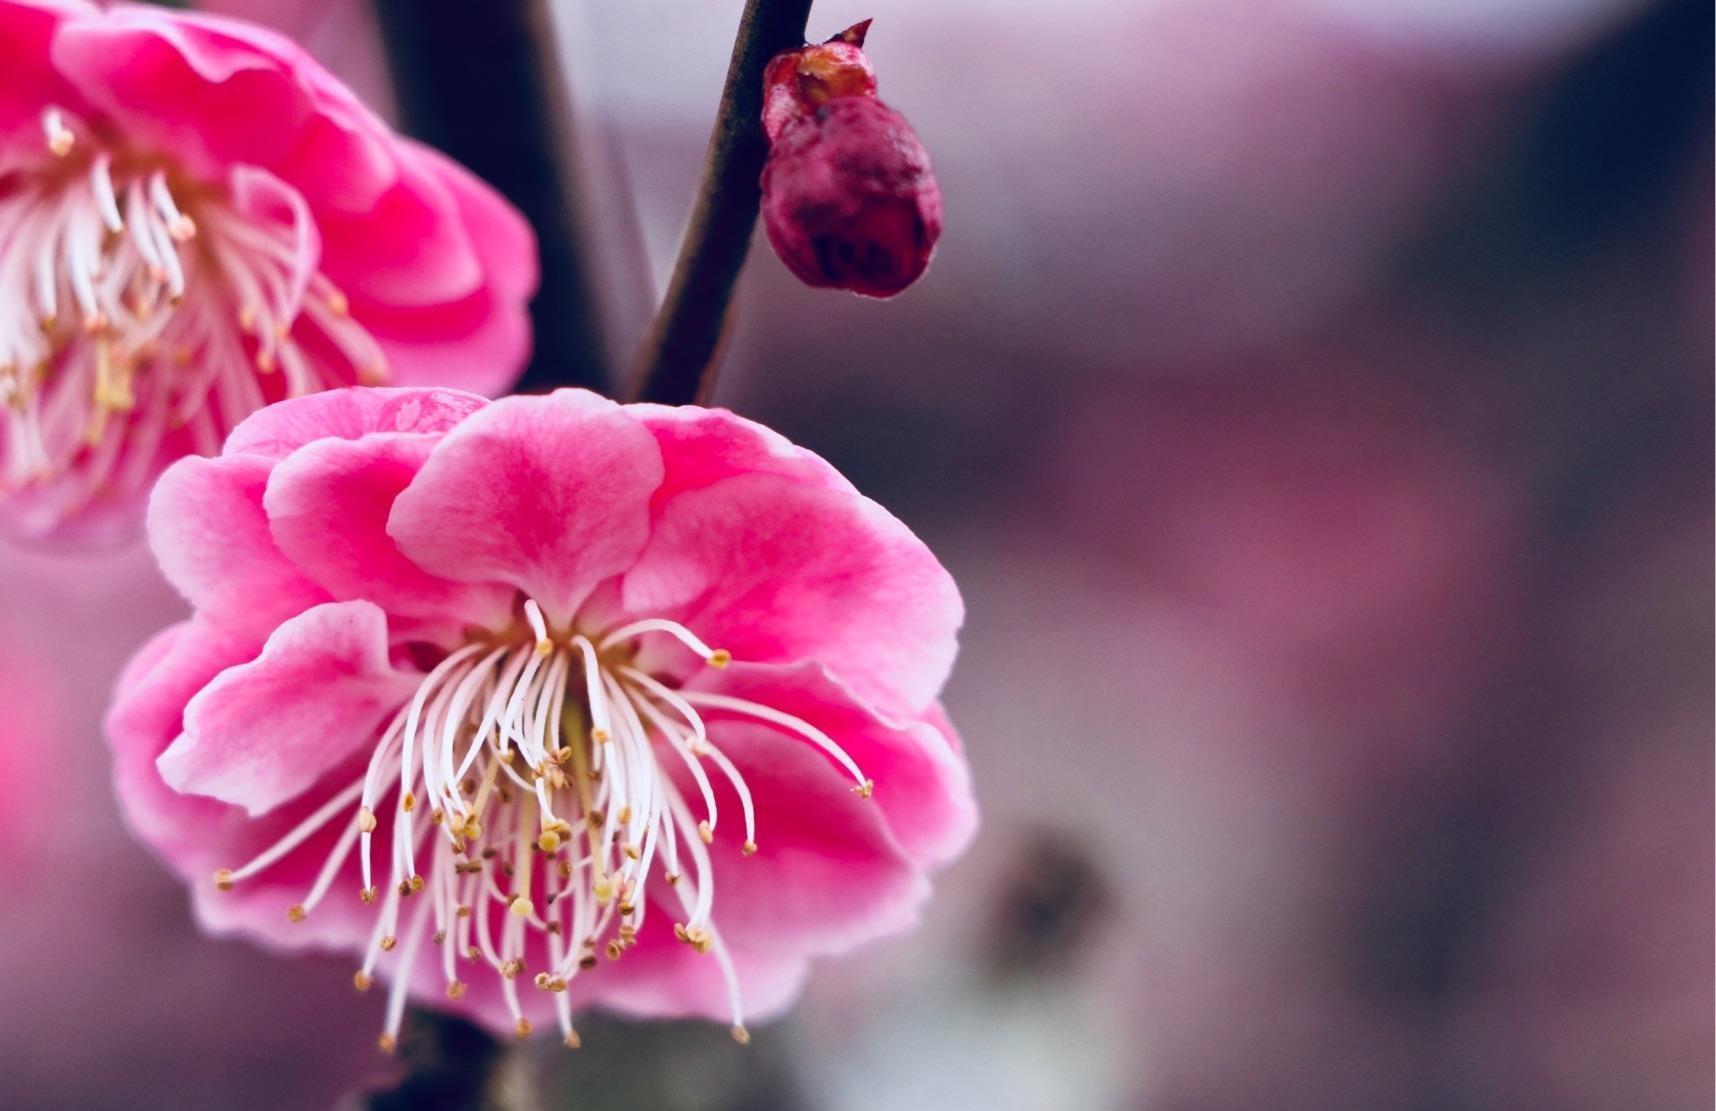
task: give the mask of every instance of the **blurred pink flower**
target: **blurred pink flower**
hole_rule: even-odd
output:
[[[0,39],[7,45],[0,81],[0,386],[0,523],[21,534],[101,538],[135,524],[149,483],[173,457],[214,453],[231,427],[267,402],[358,382],[445,383],[481,391],[503,390],[519,368],[530,344],[524,305],[535,284],[534,243],[527,225],[500,197],[438,153],[397,136],[294,44],[270,31],[215,17],[41,0],[0,0]]]
[[[494,402],[452,391],[354,389],[280,403],[243,422],[218,458],[181,460],[160,481],[150,508],[150,537],[164,571],[197,611],[144,648],[123,678],[109,724],[121,800],[136,833],[190,881],[203,926],[285,948],[321,946],[362,954],[361,988],[378,972],[393,979],[384,1045],[396,1037],[407,995],[448,998],[487,1024],[524,1033],[552,1016],[573,1045],[572,1010],[597,1003],[644,1015],[728,1015],[742,1039],[744,1012],[780,1009],[794,995],[808,960],[908,926],[929,889],[924,871],[961,851],[976,823],[963,755],[936,697],[951,667],[963,607],[953,582],[921,541],[817,458],[758,425],[720,410],[617,405],[580,390]],[[594,973],[600,952],[624,965]],[[521,971],[544,991],[519,991]]]

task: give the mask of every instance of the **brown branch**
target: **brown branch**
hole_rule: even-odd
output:
[[[769,150],[761,122],[763,71],[768,61],[780,51],[802,46],[812,0],[746,0],[708,150],[699,192],[667,294],[633,367],[630,398],[678,405],[705,400],[713,387],[731,296],[748,250],[760,203],[759,179]]]
[[[502,1043],[471,1021],[416,1008],[407,1026],[401,1051],[405,1067],[403,1076],[392,1086],[358,1094],[350,1104],[371,1111],[541,1111],[541,1101],[536,1097],[529,1061],[513,1042]]]

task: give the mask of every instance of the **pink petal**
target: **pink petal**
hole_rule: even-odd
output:
[[[531,348],[531,330],[526,306],[539,278],[535,237],[521,215],[501,197],[460,166],[431,149],[409,145],[415,157],[443,181],[455,203],[487,281],[457,301],[424,305],[419,298],[401,306],[359,299],[365,325],[380,344],[400,382],[448,383],[489,395],[503,392],[515,379]]]
[[[224,456],[255,455],[278,460],[308,443],[327,438],[354,440],[374,432],[431,434],[444,433],[489,402],[479,396],[454,390],[422,388],[350,388],[318,393],[273,404],[244,419],[230,434],[223,450]]]
[[[300,49],[258,28],[184,16],[138,6],[68,23],[55,38],[51,55],[57,69],[131,140],[159,150],[169,150],[199,176],[218,180],[226,167],[238,162],[267,167],[283,160],[315,110],[307,91],[279,56],[287,54],[299,65],[314,66]],[[257,47],[263,41],[273,45],[275,57]]]
[[[398,179],[364,212],[326,211],[320,214],[327,243],[324,267],[327,276],[351,296],[354,314],[366,320],[375,305],[436,305],[454,302],[478,292],[488,280],[472,233],[460,220],[459,201],[446,178],[420,156],[420,148],[397,146]]]
[[[259,456],[240,455],[210,459],[193,457],[180,460],[162,475],[149,502],[148,525],[151,546],[166,578],[199,612],[233,631],[260,639],[286,618],[329,599],[329,595],[300,572],[277,548],[261,503],[273,461]]]
[[[727,1022],[731,1010],[726,984],[712,954],[701,954],[675,939],[670,930],[676,916],[665,904],[652,905],[637,945],[606,975],[594,975],[573,982],[574,1002],[584,1001],[629,1015],[652,1018],[695,1017]],[[763,1021],[784,1011],[800,995],[809,966],[805,956],[774,947],[743,947],[729,937],[726,942],[736,970],[746,1020]]]
[[[118,682],[104,728],[114,757],[114,784],[131,831],[177,867],[200,868],[201,854],[228,808],[212,800],[182,796],[162,782],[155,761],[182,730],[182,712],[192,696],[226,668],[252,660],[259,645],[207,621],[194,619],[169,627],[146,644],[127,665]]]
[[[749,721],[723,720],[711,726],[710,738],[741,771],[757,807],[757,853],[747,858],[740,852],[745,834],[739,798],[712,766],[709,770],[720,812],[715,840],[709,849],[715,875],[714,922],[733,943],[797,954],[833,953],[911,927],[930,889],[923,873],[901,850],[880,807],[852,792],[853,781],[810,744]],[[695,812],[702,814],[695,784],[681,768],[674,778]]]
[[[808,662],[789,666],[733,664],[724,670],[705,670],[689,685],[694,689],[745,699],[800,718],[837,742],[875,784],[873,797],[861,808],[880,810],[890,833],[908,859],[921,868],[940,865],[963,853],[977,829],[977,813],[969,771],[950,722],[937,704],[920,719],[890,718],[866,703],[820,664]],[[712,738],[723,747],[728,730],[747,727],[742,717],[721,711],[708,711]],[[808,743],[782,731],[772,731],[772,743],[757,748],[763,758],[794,745],[810,750]],[[832,777],[850,788],[850,775],[827,757],[822,757],[818,780]],[[749,766],[739,765],[749,778]]]
[[[51,0],[12,0],[0,6],[0,43],[5,43],[5,64],[0,66],[0,140],[18,142],[27,149],[45,150],[40,114],[51,104],[74,111],[81,108],[81,100],[49,65],[49,43],[64,21],[97,12],[93,5],[67,0],[58,3]]]
[[[767,474],[736,477],[679,496],[666,504],[647,547],[623,580],[622,603],[629,613],[679,619],[711,645],[729,650],[736,659],[758,662],[822,661],[860,696],[888,712],[919,713],[936,696],[951,669],[963,607],[952,578],[908,528],[868,498]]]
[[[360,439],[323,438],[298,449],[274,468],[263,500],[274,538],[282,551],[308,576],[337,599],[368,599],[393,615],[431,620],[448,635],[458,635],[468,625],[500,628],[509,618],[513,591],[495,585],[453,582],[430,575],[404,557],[386,532],[388,517],[397,495],[411,483],[440,437],[440,433],[373,433]]]
[[[407,557],[430,573],[462,582],[507,582],[537,601],[551,622],[563,627],[597,583],[629,567],[647,537],[649,495],[662,479],[662,462],[653,437],[617,405],[586,391],[562,390],[545,397],[507,397],[474,414],[446,436],[411,485],[396,499],[388,530]]]
[[[182,715],[188,700],[225,670],[254,660],[258,646],[199,618],[169,628],[138,652],[120,679],[105,728],[114,759],[114,782],[129,829],[192,887],[199,922],[212,933],[242,933],[284,949],[320,945],[354,949],[362,944],[373,921],[373,908],[363,906],[355,894],[356,880],[338,885],[308,922],[288,923],[286,907],[302,900],[341,825],[337,822],[275,866],[229,892],[216,891],[210,881],[215,869],[243,864],[295,825],[322,801],[314,793],[254,821],[226,803],[177,792],[162,779],[156,760],[182,732]]]
[[[269,169],[304,193],[313,208],[349,212],[369,212],[399,178],[394,139],[383,123],[293,41],[253,24],[195,13],[176,13],[140,6],[116,9],[69,26],[54,42],[53,63],[101,113],[116,121],[130,139],[172,153],[178,161],[206,179],[220,180],[228,167],[243,164]]]
[[[627,412],[651,430],[661,450],[667,475],[653,497],[653,507],[658,510],[671,498],[688,491],[707,487],[720,480],[750,473],[776,474],[843,491],[854,492],[849,482],[830,465],[810,451],[797,446],[773,430],[723,409],[639,404],[628,406]]]
[[[204,795],[245,808],[254,818],[305,791],[365,746],[373,744],[383,721],[412,695],[419,676],[395,669],[388,659],[386,614],[369,602],[353,601],[320,605],[285,622],[270,636],[256,660],[226,670],[204,687],[185,707],[184,731],[162,755],[157,765],[166,784],[182,792]]]

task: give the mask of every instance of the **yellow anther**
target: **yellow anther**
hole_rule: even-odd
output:
[[[397,943],[397,938],[393,935],[384,935],[379,942],[379,946],[382,951],[390,951],[394,949]]]
[[[378,1046],[382,1052],[390,1055],[396,1052],[397,1048],[397,1040],[391,1035],[384,1033],[378,1037]]]
[[[370,976],[361,970],[354,974],[353,979],[353,985],[356,990],[360,992],[367,992],[372,985],[372,980]]]
[[[865,779],[861,784],[857,785],[852,788],[853,792],[861,798],[867,799],[872,797],[874,790],[874,783],[873,779]]]
[[[703,820],[698,823],[697,831],[700,838],[705,844],[712,844],[714,837],[713,828],[707,820]]]
[[[288,920],[295,923],[304,921],[306,917],[307,913],[305,909],[302,905],[294,904],[287,909],[286,916]]]
[[[708,656],[707,661],[710,666],[718,669],[722,669],[728,666],[732,660],[731,653],[724,649],[716,649]]]
[[[449,999],[458,999],[464,995],[467,989],[467,985],[463,982],[458,980],[453,980],[448,983],[446,989],[446,993]]]
[[[372,833],[377,827],[377,818],[371,809],[367,807],[360,807],[358,814],[358,827],[361,833]]]
[[[416,805],[416,799],[413,792],[406,791],[401,800],[401,809],[406,812],[410,812],[414,810]]]
[[[233,889],[234,885],[233,873],[231,869],[223,868],[216,871],[214,875],[214,884],[217,889],[223,891],[229,891]]]
[[[677,922],[674,927],[675,938],[690,946],[699,953],[707,953],[712,946],[713,939],[707,930],[700,927],[689,927]]]
[[[580,1049],[582,1045],[581,1039],[576,1031],[568,1031],[564,1036],[563,1043],[568,1049],[575,1050]]]
[[[520,917],[530,917],[534,912],[532,901],[522,895],[516,895],[509,904],[510,913]]]
[[[515,1036],[520,1039],[526,1039],[531,1035],[533,1028],[529,1020],[524,1018],[519,1018],[515,1025]]]
[[[730,1028],[730,1032],[735,1042],[742,1046],[748,1045],[751,1039],[751,1037],[747,1029],[741,1025],[736,1025]]]
[[[337,316],[346,316],[349,312],[349,301],[346,295],[337,288],[329,292],[325,300],[328,309]]]
[[[743,843],[741,850],[743,855],[748,856],[755,854],[758,850],[756,842],[748,840]]]
[[[377,896],[377,889],[373,886],[360,890],[360,899],[366,904],[373,904]]]

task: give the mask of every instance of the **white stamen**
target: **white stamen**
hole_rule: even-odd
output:
[[[592,716],[592,739],[600,743],[610,736],[611,722],[600,676],[600,668],[597,650],[589,639],[580,635],[573,638],[573,645],[583,654],[587,697]]]
[[[75,136],[65,124],[63,114],[58,107],[50,107],[43,114],[42,125],[48,148],[57,157],[63,158],[70,154],[75,142]]]
[[[536,637],[536,648],[538,652],[546,655],[552,645],[541,610],[536,600],[532,599],[525,602],[523,609],[527,621]]]
[[[362,782],[353,783],[325,803],[270,846],[240,868],[230,870],[226,878],[231,882],[238,882],[256,874],[287,855],[339,814],[347,811],[361,794]]]
[[[692,651],[717,666],[725,666],[730,657],[724,651],[712,649],[688,629],[678,623],[662,619],[644,619],[627,624],[604,635],[598,648],[604,652],[620,641],[652,632],[664,632],[678,639]]]
[[[120,213],[110,173],[111,155],[104,151],[96,157],[91,166],[90,179],[93,194],[104,225],[111,234],[124,233],[125,225]]]
[[[725,695],[699,691],[686,691],[681,694],[691,705],[727,710],[768,722],[810,741],[840,763],[852,776],[861,788],[866,788],[870,782],[845,750],[824,733],[800,719],[758,703]]]
[[[302,203],[288,217],[236,211],[224,192],[180,183],[180,169],[105,144],[72,113],[53,105],[39,116],[49,153],[13,160],[0,213],[0,498],[42,482],[66,478],[53,498],[62,516],[146,487],[158,468],[158,447],[169,433],[181,428],[195,449],[212,455],[236,423],[271,400],[357,383],[376,384],[385,379],[385,358],[346,297],[315,269],[314,224]],[[282,371],[285,384],[264,389],[259,378]],[[240,316],[261,326],[250,339],[241,334]]]
[[[324,900],[357,847],[365,901],[374,898],[370,843],[386,821],[390,872],[357,983],[364,987],[386,952],[394,963],[382,1043],[394,1045],[425,933],[433,933],[439,960],[428,960],[452,999],[464,994],[460,963],[477,958],[500,980],[501,997],[521,1034],[531,1029],[519,996],[518,976],[552,995],[557,1025],[568,1045],[578,1042],[566,985],[605,956],[623,965],[655,900],[673,890],[656,913],[673,913],[680,940],[716,961],[729,994],[735,1038],[746,1039],[736,968],[715,923],[716,867],[709,848],[719,826],[718,795],[703,761],[709,761],[732,788],[743,813],[746,855],[755,849],[758,804],[737,764],[712,741],[705,713],[741,714],[813,743],[865,785],[861,771],[834,740],[800,719],[746,699],[678,688],[633,663],[629,652],[610,659],[604,653],[630,637],[666,632],[706,657],[715,655],[684,627],[667,621],[635,621],[596,641],[576,632],[555,645],[538,605],[522,606],[525,627],[500,640],[475,640],[449,652],[424,675],[413,695],[381,730],[364,774],[244,867],[216,877],[225,888],[277,863],[342,814],[350,816],[294,918],[302,918]],[[675,764],[683,765],[698,794],[683,793]]]

